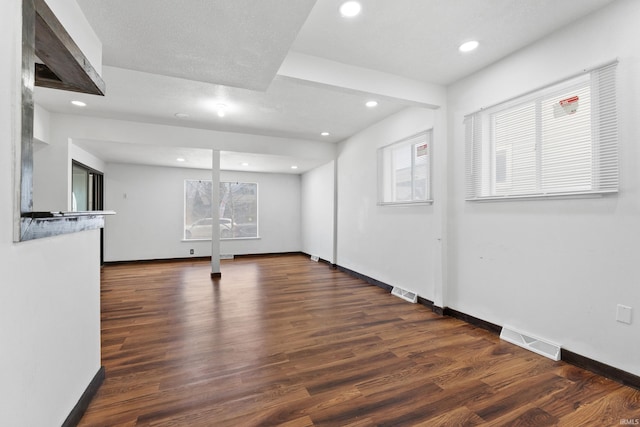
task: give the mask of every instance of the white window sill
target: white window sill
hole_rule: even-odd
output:
[[[380,206],[420,206],[429,205],[433,204],[433,200],[424,200],[424,201],[402,202],[378,202],[377,205]]]
[[[466,201],[475,202],[490,202],[531,200],[552,199],[575,199],[598,198],[604,197],[605,195],[612,194],[617,194],[619,190],[613,190],[609,191],[576,193],[557,193],[539,194],[523,195],[501,196],[491,196],[465,199]]]
[[[220,241],[228,241],[249,240],[261,240],[260,236],[256,237],[252,237],[232,238],[221,238]],[[181,242],[206,242],[206,241],[210,242],[213,240],[209,238],[208,239],[204,238],[206,239],[181,239]]]

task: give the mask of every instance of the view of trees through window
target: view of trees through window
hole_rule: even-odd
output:
[[[224,239],[245,238],[254,238],[258,236],[257,217],[257,183],[220,182],[220,199],[218,215],[220,238]],[[185,180],[185,193],[184,235],[185,239],[211,239],[212,229],[214,223],[212,205],[212,182],[204,180]]]

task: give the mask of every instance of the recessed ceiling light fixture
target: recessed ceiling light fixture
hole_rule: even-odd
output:
[[[185,160],[184,158],[180,157],[179,157],[175,159],[177,160],[176,161],[180,162],[184,162]]]
[[[377,103],[379,102],[371,100],[373,101],[369,101],[365,103],[366,107],[371,108],[375,107],[379,104]]]
[[[322,131],[321,136],[328,136],[331,134],[328,132],[323,132]]]
[[[297,165],[293,165],[292,164],[291,169],[298,169],[298,166]]]
[[[475,40],[471,40],[460,45],[459,47],[459,51],[464,53],[473,51],[474,50],[479,46],[479,42]]]
[[[241,166],[246,166],[244,167],[249,166],[249,163],[245,162],[244,162],[243,163],[242,161]]]
[[[77,100],[73,100],[72,102],[71,100],[71,104],[78,107],[86,107],[87,104],[81,101]]]
[[[227,106],[224,104],[217,104],[216,109],[217,107],[217,113],[218,117],[224,117],[226,114],[226,110]]]
[[[342,16],[349,18],[354,17],[360,14],[362,8],[360,3],[356,1],[346,1],[340,6],[339,10]]]
[[[175,117],[182,119],[190,117],[188,116],[190,115],[186,113],[182,113],[178,112],[180,113],[175,113]]]

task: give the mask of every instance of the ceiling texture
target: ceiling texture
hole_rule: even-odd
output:
[[[469,75],[608,4],[613,0],[361,0],[362,14],[347,20],[339,14],[340,0],[76,0],[103,44],[103,77],[107,86],[106,96],[98,97],[36,87],[35,102],[51,112],[281,138],[330,144],[338,142],[407,107],[429,107],[433,105],[399,92],[376,90],[376,82],[396,81],[409,88],[444,87]],[[94,140],[78,141],[78,145],[106,161],[208,168],[212,161],[210,152],[183,142],[180,147],[154,147]],[[235,152],[221,152],[221,168],[244,170],[240,163],[250,163],[254,171],[300,173],[320,165],[306,159]],[[461,54],[457,47],[467,40],[478,40],[481,46],[474,52]],[[359,75],[372,79],[369,88],[348,83]],[[82,110],[69,104],[74,98],[88,103]],[[377,99],[378,107],[366,108],[364,102]],[[175,165],[176,157],[188,158],[184,165]],[[225,104],[224,117],[218,117],[219,104]],[[291,163],[300,167],[292,172]]]

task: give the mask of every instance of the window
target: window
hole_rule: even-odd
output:
[[[258,200],[257,183],[220,182],[220,204],[219,208],[220,216],[220,234],[221,238],[254,238],[258,237],[257,217],[258,213]]]
[[[225,239],[258,238],[257,216],[258,212],[257,207],[257,183],[220,182],[219,224],[220,238]],[[214,224],[212,206],[212,181],[185,180],[185,193],[184,238],[189,240],[212,239],[212,228]]]
[[[616,62],[562,82],[466,116],[467,200],[561,196],[618,192],[617,123],[615,79]]]
[[[74,160],[72,162],[72,191],[71,195],[73,212],[84,211],[95,211],[102,210],[103,206],[103,174],[88,167]]]
[[[378,189],[378,205],[424,203],[431,201],[431,188],[430,169],[432,145],[432,132],[430,129],[381,148],[378,151],[378,174],[379,178]]]

